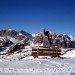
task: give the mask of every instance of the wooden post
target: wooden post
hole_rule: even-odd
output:
[[[56,49],[56,58],[58,55],[58,49]]]
[[[37,59],[39,55],[39,48],[37,48]]]

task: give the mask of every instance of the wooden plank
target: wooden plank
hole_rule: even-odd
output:
[[[57,52],[55,51],[38,51],[40,53],[55,53]],[[33,51],[31,52],[34,53],[32,52],[37,53],[37,51]],[[62,52],[58,52],[56,53],[61,53]]]
[[[53,55],[54,56],[55,55],[57,56],[61,54],[59,52],[57,55],[55,54],[57,53],[39,53],[38,57],[39,56],[52,56]],[[37,57],[37,53],[32,53],[32,56],[36,55]]]
[[[39,49],[39,51],[56,51],[61,52],[61,50],[56,50],[52,49],[54,50],[50,49]],[[37,49],[32,49],[32,51],[37,51]]]

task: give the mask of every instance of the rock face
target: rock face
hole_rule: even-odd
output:
[[[43,39],[43,46],[46,47],[50,47],[50,44],[47,36],[44,36]]]
[[[46,31],[44,30],[46,29],[41,29],[38,35],[36,36],[35,36],[34,40],[34,44],[41,43],[42,44],[43,42],[43,47],[56,48],[62,48],[60,47],[67,48],[75,48],[75,40],[72,40],[70,36],[62,34],[57,34],[52,32]],[[71,37],[74,38],[75,38],[75,37]]]
[[[42,28],[40,32],[41,37],[42,36],[45,36],[45,29]]]
[[[4,37],[9,36],[13,37],[17,35],[19,33],[13,30],[1,30],[0,33],[0,37]]]
[[[18,31],[20,32],[13,30],[0,30],[0,46],[2,47],[6,47],[10,46],[14,44],[26,44],[31,40],[33,39],[32,35],[28,33],[23,31]]]

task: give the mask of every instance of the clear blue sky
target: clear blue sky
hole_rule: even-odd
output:
[[[75,0],[0,0],[0,30],[3,29],[7,29],[11,28],[9,29],[20,30],[24,30],[30,33],[35,33],[39,32],[40,28],[45,28],[47,30],[55,32],[60,33],[70,34],[75,36]]]

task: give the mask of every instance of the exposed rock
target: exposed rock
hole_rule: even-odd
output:
[[[15,36],[19,33],[13,30],[12,31],[6,30],[1,30],[0,33],[0,37],[2,37],[6,36],[4,37],[9,36],[14,37]]]
[[[49,44],[48,36],[44,36],[43,39],[43,47],[50,47],[50,42]]]
[[[41,37],[42,36],[45,36],[45,29],[42,28],[40,32]]]
[[[67,48],[75,48],[75,40],[72,39],[72,42],[70,36],[63,34],[57,34],[52,32],[46,31],[44,30],[46,29],[41,29],[41,30],[39,34],[40,35],[35,36],[34,40],[34,44],[41,43],[43,43],[43,47],[47,47],[56,48],[62,48],[60,47]],[[72,36],[71,35],[71,37],[72,37]],[[74,38],[74,37],[73,36],[73,38]]]
[[[25,44],[29,42],[30,40],[31,42],[33,38],[31,34],[28,33],[23,31],[19,31],[18,33],[18,31],[7,29],[9,30],[0,30],[0,46],[5,46],[3,47],[7,46],[7,47],[12,45],[13,44],[22,43],[20,44]]]

